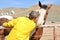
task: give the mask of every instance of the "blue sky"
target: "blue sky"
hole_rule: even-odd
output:
[[[28,8],[32,6],[33,5],[38,4],[38,2],[39,0],[0,0],[0,9],[3,8],[15,7],[20,8]],[[51,4],[56,5],[60,5],[60,0],[40,0],[43,5],[44,4]]]

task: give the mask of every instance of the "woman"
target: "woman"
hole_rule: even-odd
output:
[[[6,40],[29,40],[30,35],[31,31],[33,31],[35,27],[36,29],[36,23],[38,19],[39,15],[39,12],[33,11],[29,14],[29,18],[25,17],[19,17],[11,21],[3,23],[3,26],[8,27],[13,27]]]

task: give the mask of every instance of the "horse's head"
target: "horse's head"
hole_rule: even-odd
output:
[[[49,9],[50,9],[52,5],[51,4],[49,5],[42,5],[40,1],[39,0],[39,5],[40,9],[39,10],[43,9],[46,10],[46,14],[47,13]]]
[[[39,11],[40,15],[38,21],[37,20],[37,25],[41,25],[45,23],[47,17],[48,11],[51,7],[53,5],[42,5],[40,1],[39,0],[39,5],[40,9],[35,11]]]
[[[8,36],[8,34],[12,28],[6,28],[1,25],[4,24],[2,23],[7,22],[13,19],[13,17],[8,15],[4,15],[0,16],[0,26],[1,26],[0,29],[5,29],[4,32],[5,37],[7,34]],[[1,35],[1,31],[0,33]]]
[[[3,23],[13,19],[13,17],[8,15],[3,15],[1,16],[0,17],[0,27],[2,24]]]
[[[13,19],[13,17],[8,15],[4,15],[0,16],[0,25],[1,27],[3,23],[6,22],[7,22]]]

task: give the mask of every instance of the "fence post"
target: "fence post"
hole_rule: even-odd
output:
[[[55,26],[53,30],[54,31],[53,35],[54,33],[54,40],[57,40],[57,36],[56,31],[57,26]]]

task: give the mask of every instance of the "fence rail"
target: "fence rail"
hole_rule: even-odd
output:
[[[45,28],[46,27],[60,27],[60,24],[49,24],[45,25],[42,25],[40,26]]]

